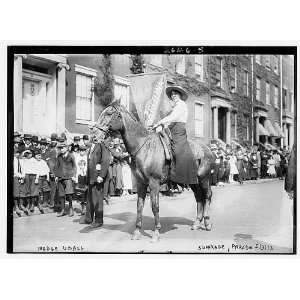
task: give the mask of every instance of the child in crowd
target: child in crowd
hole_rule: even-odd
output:
[[[132,189],[132,179],[130,166],[128,164],[126,160],[123,160],[122,165],[122,169],[123,187],[123,191],[122,196],[124,196],[129,195],[129,191],[130,193]]]
[[[14,162],[13,166],[14,166],[13,190],[14,206],[14,210],[19,217],[23,214],[22,213],[19,207],[20,203],[20,198],[22,195],[23,194],[22,190],[24,183],[22,186],[22,181],[23,181],[20,161],[20,153],[18,149],[16,147],[14,150]]]
[[[60,142],[57,147],[60,149],[56,162],[55,171],[55,180],[57,183],[58,191],[58,195],[60,203],[61,212],[56,217],[61,217],[66,215],[65,208],[65,197],[69,204],[69,217],[74,216],[74,212],[72,204],[72,200],[74,192],[74,182],[76,182],[76,164],[74,154],[69,151],[69,146],[64,142]]]
[[[268,167],[267,174],[271,177],[273,178],[276,177],[275,162],[275,161],[272,154],[269,157],[267,165]]]
[[[36,149],[35,155],[36,163],[36,171],[38,180],[40,197],[39,202],[43,203],[44,208],[48,203],[50,198],[50,193],[49,176],[50,170],[45,160],[42,159],[42,153],[40,149]]]
[[[43,215],[44,211],[41,206],[39,199],[39,182],[38,175],[39,169],[38,171],[37,161],[35,157],[33,157],[33,154],[31,150],[25,150],[24,154],[25,158],[21,163],[22,172],[25,174],[25,180],[27,195],[28,208],[27,211],[28,213],[28,209],[32,214],[34,211],[34,209],[36,205],[41,213],[42,213]]]

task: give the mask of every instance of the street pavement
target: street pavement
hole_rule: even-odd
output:
[[[293,243],[293,227],[292,202],[287,196],[283,188],[283,182],[277,179],[259,182],[252,184],[246,183],[242,185],[227,185],[223,187],[213,187],[213,195],[210,212],[211,220],[213,224],[211,231],[198,230],[194,231],[190,229],[196,215],[196,204],[192,191],[186,191],[173,197],[160,196],[160,217],[162,228],[159,242],[152,244],[151,239],[154,223],[149,196],[145,202],[142,238],[136,241],[131,240],[131,235],[135,229],[136,211],[136,195],[114,198],[109,205],[104,205],[104,227],[93,229],[89,225],[79,224],[80,216],[57,218],[55,213],[18,218],[14,218],[14,252],[132,252],[145,253],[149,252],[168,253],[188,252],[189,253],[292,253]]]

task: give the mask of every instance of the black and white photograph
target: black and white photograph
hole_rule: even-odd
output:
[[[85,253],[126,254],[296,254],[296,137],[297,97],[296,86],[297,47],[280,45],[266,46],[130,46],[125,44],[117,46],[39,46],[34,44],[25,46],[7,45],[7,70],[8,135],[7,202],[7,253],[56,254],[80,254]]]

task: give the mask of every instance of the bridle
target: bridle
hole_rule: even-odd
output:
[[[117,113],[112,115],[112,116],[109,121],[105,125],[101,126],[101,127],[96,124],[92,127],[94,127],[103,132],[104,132],[105,136],[105,137],[109,134],[110,130],[110,126],[108,124],[114,121],[121,116],[121,114],[120,110],[118,110],[115,106],[111,105],[105,108],[107,109],[109,107],[110,107],[114,108]],[[101,115],[100,116],[101,118]]]
[[[111,105],[106,108],[111,107],[116,111],[111,118],[106,124],[101,127],[94,125],[97,129],[105,133],[105,138],[108,134],[109,136],[110,129],[108,124],[116,120],[117,118],[122,117],[121,113],[122,112],[113,105]],[[149,139],[149,137],[147,137],[144,142],[143,142],[141,146],[139,146],[137,150],[135,150],[132,154],[131,152],[131,157],[134,158],[137,154],[143,147],[147,142]]]

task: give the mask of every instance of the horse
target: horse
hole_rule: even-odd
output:
[[[136,179],[137,185],[137,212],[136,227],[132,235],[132,240],[137,240],[141,238],[142,222],[142,214],[148,186],[149,187],[152,212],[154,216],[154,229],[151,241],[155,242],[159,240],[159,232],[161,228],[159,213],[159,198],[160,184],[167,181],[169,176],[170,165],[166,159],[165,154],[165,150],[160,139],[159,134],[154,131],[149,131],[123,106],[118,103],[112,103],[103,110],[98,119],[90,128],[94,137],[98,140],[103,140],[109,136],[120,134],[123,140],[125,147],[131,158],[130,165],[132,171]],[[194,184],[190,185],[195,197],[197,205],[197,216],[191,228],[193,230],[200,229],[211,230],[212,226],[209,215],[209,207],[211,202],[212,194],[210,183],[211,166],[214,160],[214,156],[210,150],[206,145],[197,143],[197,145],[193,144],[191,148],[201,153],[200,158],[197,162],[199,166],[198,169],[198,184]]]
[[[288,194],[291,199],[294,199],[296,191],[296,181],[297,183],[296,176],[296,145],[294,144],[291,152],[288,164],[287,173],[286,173],[284,189]]]

